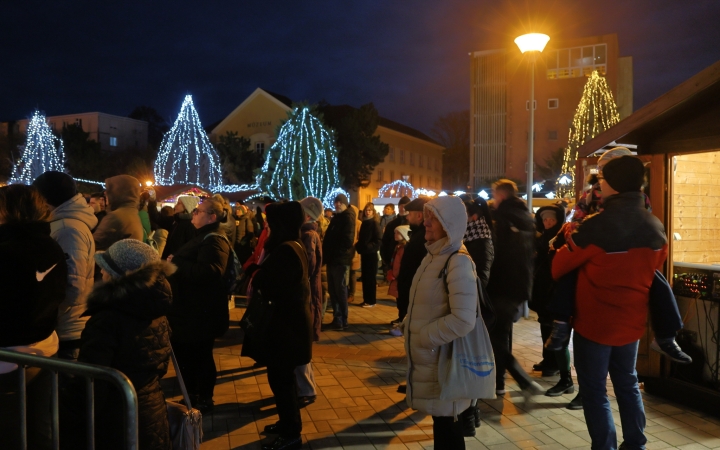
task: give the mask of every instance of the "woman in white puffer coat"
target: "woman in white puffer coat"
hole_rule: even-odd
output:
[[[447,273],[447,294],[443,277],[439,276],[451,254],[459,250],[466,252],[463,245],[463,237],[466,231],[467,215],[463,203],[458,197],[444,196],[429,201],[424,207],[427,248],[428,252],[414,276],[410,292],[410,302],[404,328],[406,353],[409,357],[407,379],[407,402],[410,407],[431,415],[434,423],[433,428],[436,449],[465,449],[461,423],[455,419],[471,405],[471,399],[448,401],[440,400],[441,386],[438,376],[438,368],[441,346],[467,334],[474,329],[478,302],[475,266],[469,257],[453,257],[449,262]]]

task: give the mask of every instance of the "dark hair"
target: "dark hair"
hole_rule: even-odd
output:
[[[161,208],[160,213],[161,216],[170,217],[172,217],[174,214],[174,208],[170,206],[165,206]]]
[[[14,184],[0,188],[0,222],[5,224],[16,223],[36,222],[41,221],[46,222],[49,218],[49,212],[46,207],[44,199],[37,189],[33,187],[20,184]]]
[[[493,225],[492,218],[489,207],[486,201],[482,197],[478,197],[473,200],[469,202],[464,202],[467,212],[468,217],[477,214],[478,218],[484,218],[485,221],[492,231]]]
[[[216,215],[216,222],[225,222],[227,218],[224,208],[224,206],[222,202],[214,198],[206,198],[201,202],[210,206],[210,211],[212,211],[212,214]]]
[[[507,179],[501,179],[497,181],[492,185],[493,190],[502,192],[506,194],[511,197],[516,197],[518,192],[516,183],[511,180]]]
[[[91,194],[90,197],[91,198],[96,198],[96,199],[100,198],[104,199],[105,197],[105,192],[103,191],[101,192],[96,192]]]

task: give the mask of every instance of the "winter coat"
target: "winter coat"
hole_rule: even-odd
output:
[[[322,291],[321,278],[322,256],[322,243],[316,230],[318,226],[316,222],[306,222],[301,229],[301,239],[307,255],[308,267],[308,274],[311,298],[310,303],[313,321],[313,340],[318,342],[322,323]]]
[[[360,214],[356,206],[352,205],[350,207],[356,215],[355,226],[355,237],[353,243],[353,249],[357,243],[359,239],[360,233],[360,229],[363,222],[358,218]],[[361,258],[360,253],[355,250],[353,254],[352,264],[350,268],[351,272],[356,271],[361,269]]]
[[[413,279],[408,310],[404,328],[406,354],[408,355],[407,390],[406,400],[409,407],[433,416],[455,416],[469,407],[471,399],[452,401],[440,400],[441,387],[438,377],[438,370],[441,354],[441,347],[469,333],[475,326],[478,304],[476,274],[472,259],[463,255],[456,255],[449,262],[447,274],[447,293],[443,277],[439,276],[451,254],[456,251],[465,251],[462,241],[466,229],[465,208],[460,198],[447,196],[434,199],[426,204],[424,208],[431,209],[448,235],[432,244],[425,244],[428,252]]]
[[[147,210],[143,209],[138,211],[138,214],[140,218],[141,224],[143,228],[144,234],[145,237],[149,237],[152,232],[152,226],[149,214]]]
[[[237,230],[234,243],[241,245],[247,245],[254,236],[253,213],[249,208],[247,212],[237,217]]]
[[[232,209],[229,204],[224,204],[224,211],[226,215],[226,219],[223,223],[219,217],[217,221],[221,221],[220,228],[228,238],[230,242],[234,244],[236,240],[237,234],[237,225],[233,214],[232,213]]]
[[[163,228],[158,228],[152,233],[152,238],[155,242],[157,246],[158,253],[162,255],[164,251],[169,233],[169,231]]]
[[[536,240],[536,254],[534,266],[534,277],[532,297],[529,303],[529,307],[538,313],[538,320],[542,323],[550,324],[552,320],[552,316],[546,309],[551,299],[555,284],[552,278],[551,268],[554,251],[550,249],[550,241],[555,238],[563,225],[565,213],[563,207],[559,205],[553,205],[540,208],[535,215],[536,226],[538,233]],[[541,215],[542,211],[554,211],[556,215],[557,224],[551,228],[546,230],[543,223]]]
[[[197,230],[191,221],[192,217],[192,213],[178,213],[174,215],[175,222],[168,235],[162,255],[162,259],[167,259],[168,255],[172,255],[184,245],[197,236]]]
[[[101,365],[119,370],[130,379],[138,395],[138,424],[140,449],[171,449],[169,434],[165,400],[159,381],[167,372],[170,356],[170,327],[166,316],[172,300],[172,292],[167,278],[174,272],[176,266],[164,261],[157,261],[125,276],[96,285],[88,297],[88,309],[85,315],[90,317],[82,334],[79,362]],[[117,424],[122,422],[121,394],[108,383],[96,380],[95,399],[97,448],[122,448],[122,429]],[[84,379],[72,385],[68,393],[73,403],[84,406]],[[81,407],[77,409],[79,414],[82,419]]]
[[[390,270],[388,270],[387,276],[388,282],[389,280],[388,294],[396,298],[398,297],[398,288],[397,277],[399,276],[401,264],[405,249],[405,245],[398,244],[390,264]]]
[[[177,266],[177,271],[169,278],[173,294],[173,301],[168,316],[173,332],[173,341],[182,342],[199,342],[220,337],[226,332],[229,326],[228,293],[224,279],[230,254],[230,246],[225,238],[217,235],[207,235],[211,233],[222,233],[219,222],[215,222],[199,229],[196,237],[184,245],[174,253],[172,263]]]
[[[464,244],[475,264],[478,275],[480,278],[484,287],[487,287],[489,281],[491,268],[494,260],[494,246],[492,238],[491,224],[487,224],[484,217],[480,217],[477,221],[468,222],[466,232],[464,238]]]
[[[602,212],[588,217],[567,240],[567,244],[557,251],[552,263],[552,275],[556,280],[567,273],[579,268],[575,304],[574,328],[583,337],[603,345],[622,346],[638,340],[645,332],[647,322],[649,291],[655,276],[655,270],[661,268],[667,255],[667,240],[663,224],[645,208],[645,197],[641,191],[613,195],[604,199]]]
[[[356,222],[356,214],[349,206],[345,211],[336,214],[331,220],[326,232],[323,242],[323,248],[324,264],[331,265],[343,265],[350,266],[355,252],[353,244],[355,235]]]
[[[410,239],[406,245],[400,267],[399,273],[397,277],[398,301],[400,303],[409,301],[411,285],[418,268],[425,257],[427,253],[424,224],[416,226],[411,224]]]
[[[313,321],[310,304],[310,291],[307,260],[303,245],[297,241],[288,241],[283,243],[267,255],[254,275],[252,283],[257,295],[273,302],[274,310],[269,326],[271,331],[265,343],[253,342],[248,335],[243,342],[242,355],[247,356],[267,365],[299,366],[309,363],[312,357]]]
[[[388,223],[385,227],[383,231],[380,253],[381,259],[383,260],[383,264],[387,266],[392,258],[396,243],[394,235],[395,227],[408,224],[405,216],[398,216]]]
[[[106,179],[106,194],[108,201],[109,212],[97,227],[93,234],[97,250],[105,250],[117,241],[128,238],[143,241],[143,229],[137,207],[139,203],[140,187],[138,180],[128,175],[120,175]]]
[[[91,230],[97,226],[97,220],[92,209],[80,193],[68,200],[53,210],[50,217],[51,237],[59,244],[66,256],[66,261],[68,268],[67,290],[65,298],[59,308],[57,331],[60,340],[78,340],[88,318],[80,317],[86,310],[86,299],[93,287],[95,267],[95,243]]]
[[[24,222],[0,225],[0,285],[3,291],[0,297],[0,347],[20,346],[39,342],[49,337],[56,328],[59,305],[65,300],[68,269],[64,253],[60,245],[50,237],[50,224],[46,222]]]
[[[535,223],[527,209],[527,205],[520,198],[512,197],[502,201],[496,208],[494,212],[495,230],[496,235],[494,257],[487,289],[490,298],[497,310],[515,311],[521,303],[531,298],[533,270],[533,259],[535,252]]]
[[[385,232],[384,231],[387,225],[397,217],[397,213],[392,213],[394,214],[387,215],[383,215],[380,221],[380,224],[381,232]]]
[[[380,248],[382,237],[378,221],[373,218],[362,220],[358,238],[355,248],[360,255],[370,255],[377,254]]]

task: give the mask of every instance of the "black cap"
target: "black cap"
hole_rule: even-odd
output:
[[[404,196],[399,200],[398,205],[398,206],[403,205],[409,204],[411,201],[410,197]]]
[[[37,188],[41,195],[46,199],[47,203],[54,207],[59,206],[74,197],[77,193],[77,189],[76,184],[73,178],[67,174],[55,171],[49,171],[42,174],[36,178],[32,185]]]
[[[405,206],[405,211],[417,211],[422,212],[424,208],[424,206],[429,200],[428,198],[420,197],[413,200]]]
[[[605,180],[610,186],[619,193],[640,190],[644,181],[644,166],[641,160],[634,156],[627,156],[611,159],[603,168],[602,173]]]

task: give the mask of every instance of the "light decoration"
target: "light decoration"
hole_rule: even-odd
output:
[[[341,188],[335,188],[328,193],[323,199],[323,204],[326,208],[335,209],[334,204],[334,200],[336,196],[340,194],[344,194],[347,198],[350,203],[350,194]]]
[[[544,183],[536,183],[532,185],[532,191],[536,192],[540,192],[542,190]]]
[[[455,196],[460,196],[466,194],[466,192],[464,191],[457,190],[459,191],[454,191],[453,194]]]
[[[74,179],[76,182],[80,182],[90,184],[100,185],[104,190],[105,188],[105,183],[97,181],[89,180],[79,178],[75,178]]]
[[[381,187],[378,192],[378,198],[391,198],[407,196],[412,199],[417,197],[418,195],[414,186],[406,181],[399,179],[386,184]]]
[[[422,188],[420,188],[415,190],[415,193],[417,197],[423,196],[428,197],[434,197],[438,195],[435,191]]]
[[[171,129],[165,135],[160,146],[154,168],[155,181],[157,185],[194,184],[205,188],[218,185],[221,181],[222,172],[218,153],[211,143],[201,124],[199,117],[193,104],[192,95],[186,95],[179,114]]]
[[[20,183],[28,185],[32,183],[36,177],[47,171],[55,171],[64,172],[65,157],[62,140],[55,136],[48,125],[45,116],[36,110],[28,124],[26,141],[20,159],[14,164],[12,175],[10,179],[10,183]]]
[[[489,198],[489,196],[485,190],[481,190],[478,194],[478,196],[484,199],[484,200],[488,200]]]
[[[591,74],[585,85],[582,96],[570,127],[568,143],[565,149],[563,161],[562,174],[558,180],[559,186],[556,193],[557,197],[575,196],[575,166],[578,155],[578,150],[580,146],[620,121],[619,116],[614,98],[605,78],[595,70]]]
[[[522,197],[523,200],[527,200],[528,197],[527,194],[523,194]]]
[[[449,195],[444,191],[441,191],[438,195],[438,197],[441,197]]]
[[[295,107],[289,114],[287,120],[281,127],[276,141],[269,150],[264,164],[256,179],[257,183],[261,190],[268,192],[270,196],[278,199],[299,200],[308,196],[324,199],[341,184],[337,164],[337,148],[332,130],[325,127],[321,120],[312,114],[308,106]]]
[[[549,199],[553,199],[557,197],[556,196],[554,192],[550,192],[546,194],[545,197]]]

